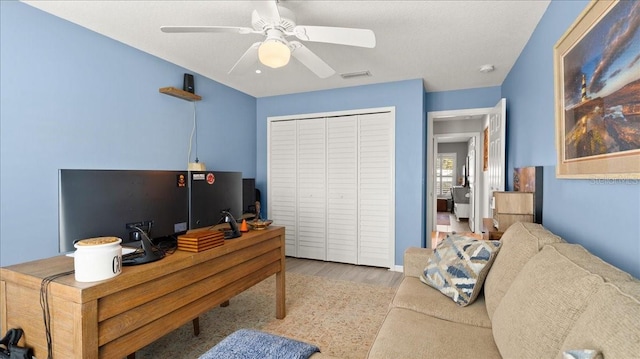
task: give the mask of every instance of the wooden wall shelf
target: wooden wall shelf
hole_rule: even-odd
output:
[[[174,87],[164,87],[159,89],[159,92],[165,94],[182,99],[188,101],[194,102],[195,101],[199,101],[203,98],[201,96],[185,91],[179,89]]]

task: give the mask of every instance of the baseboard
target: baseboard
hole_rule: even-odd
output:
[[[397,265],[395,265],[394,268],[391,268],[390,271],[401,272],[401,274],[404,270],[403,271],[403,266]]]

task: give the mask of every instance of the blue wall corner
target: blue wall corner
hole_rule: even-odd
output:
[[[553,0],[502,86],[502,95],[508,99],[507,152],[508,156],[507,173],[513,173],[513,168],[529,166],[544,166],[543,225],[569,242],[580,244],[590,251],[635,276],[640,278],[640,195],[640,180],[566,179],[557,179],[555,175],[556,168],[555,131],[553,49],[555,44],[588,5],[589,1],[563,1]],[[507,175],[507,188],[513,188],[512,176]]]

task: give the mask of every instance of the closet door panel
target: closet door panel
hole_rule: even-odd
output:
[[[299,257],[326,260],[326,150],[325,119],[311,119],[298,121],[297,146],[297,176],[298,191],[297,214],[298,227],[297,242],[297,252]]]
[[[357,116],[343,116],[345,117],[327,119],[327,253],[327,260],[332,261],[350,263],[357,263],[357,249],[358,229],[357,224],[358,198],[357,183],[358,177]]]
[[[394,194],[394,122],[392,116],[386,113],[359,116],[359,229],[358,264],[387,267],[393,266],[394,240],[395,203]]]
[[[270,122],[270,133],[269,176],[268,215],[262,211],[262,216],[274,220],[274,225],[285,226],[285,251],[287,256],[297,256],[296,248],[297,236],[297,197],[296,193],[297,181],[297,158],[296,154],[297,142],[296,121]]]

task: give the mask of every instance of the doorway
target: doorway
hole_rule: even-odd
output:
[[[506,120],[505,111],[506,100],[502,98],[494,108],[482,108],[427,112],[427,145],[428,153],[426,157],[427,179],[426,221],[427,227],[425,244],[428,248],[431,243],[431,232],[437,230],[437,197],[436,165],[438,149],[438,143],[453,141],[466,141],[469,146],[465,161],[470,161],[466,168],[468,178],[466,183],[469,187],[469,226],[471,231],[480,234],[483,230],[483,218],[491,217],[490,200],[492,191],[489,187],[491,171],[487,171],[484,161],[485,145],[484,137],[485,129],[489,127],[490,123],[494,123],[496,117]],[[501,168],[504,172],[504,155],[502,161]],[[505,175],[496,174],[499,179]],[[505,126],[501,126],[503,131]]]
[[[470,155],[477,133],[453,133],[451,134],[434,134],[434,141],[436,150],[435,157],[435,175],[434,179],[437,217],[435,230],[439,232],[470,232],[474,226],[471,208],[475,200],[471,197],[475,190],[475,184],[470,175],[474,157]]]

